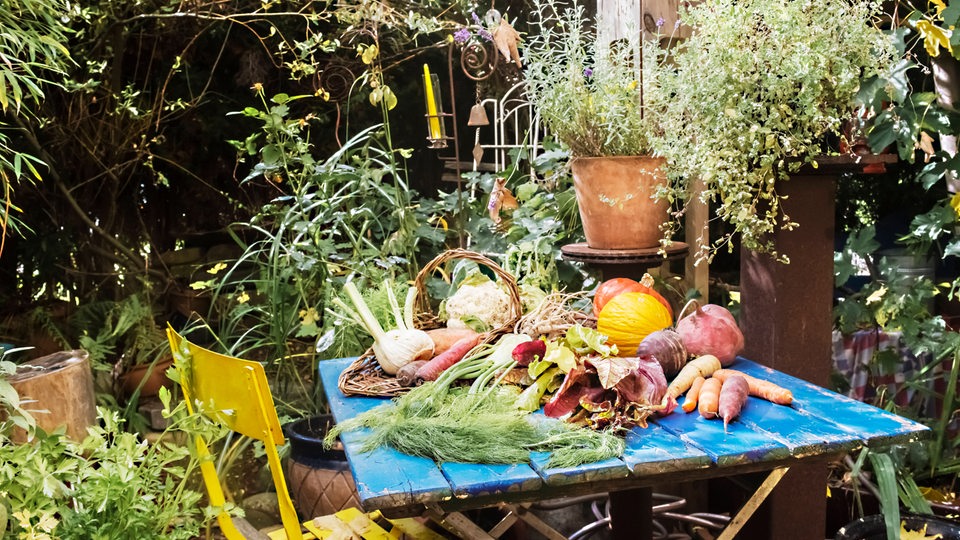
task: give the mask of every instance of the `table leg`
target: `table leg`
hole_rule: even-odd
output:
[[[717,540],[732,540],[747,521],[773,490],[789,469],[788,467],[783,467],[772,471],[757,490],[751,497],[723,531]]]
[[[612,530],[611,539],[616,540],[644,540],[652,538],[653,533],[652,524],[653,515],[652,510],[653,501],[651,488],[637,488],[610,493],[610,514]]]

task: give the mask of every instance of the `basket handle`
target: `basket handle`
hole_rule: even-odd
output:
[[[491,331],[494,333],[511,332],[522,314],[522,302],[516,278],[504,270],[493,260],[479,253],[463,249],[457,248],[443,252],[428,263],[419,271],[414,281],[416,292],[414,303],[416,309],[419,313],[431,315],[429,299],[425,293],[427,280],[440,266],[448,261],[456,259],[464,259],[471,260],[487,267],[495,273],[505,287],[510,299],[510,320],[505,324]]]

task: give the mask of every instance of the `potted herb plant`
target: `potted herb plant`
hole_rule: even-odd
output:
[[[874,22],[880,13],[880,3],[843,0],[707,0],[681,9],[681,21],[693,27],[693,34],[672,57],[676,69],[660,78],[663,91],[670,95],[661,122],[664,136],[655,140],[656,151],[667,158],[670,181],[660,192],[660,196],[684,205],[695,197],[714,204],[716,217],[730,225],[728,232],[698,252],[698,258],[710,258],[738,233],[743,247],[781,258],[768,235],[779,228],[795,228],[777,186],[805,163],[815,166],[817,157],[825,154],[824,136],[838,131],[845,119],[854,118],[854,100],[863,79],[884,73],[892,67],[894,55],[891,41]],[[682,226],[678,219],[666,226],[666,236]],[[703,190],[694,194],[692,187],[697,177],[703,182]]]
[[[157,323],[150,295],[146,293],[136,293],[116,302],[100,302],[82,306],[71,321],[83,331],[79,339],[81,347],[89,353],[91,363],[95,370],[117,372],[121,392],[128,397],[139,389],[141,396],[155,396],[161,386],[172,386],[165,374],[167,368],[171,367],[173,362],[163,329]]]
[[[583,5],[552,0],[535,0],[524,56],[527,95],[549,133],[569,149],[577,201],[588,247],[602,249],[644,248],[658,246],[661,235],[659,227],[667,218],[667,202],[652,197],[664,180],[663,159],[652,156],[652,141],[661,135],[659,119],[667,101],[660,87],[660,73],[665,55],[656,40],[644,40],[639,28],[627,32],[626,38],[610,41],[599,39],[597,29],[603,22],[587,18]]]

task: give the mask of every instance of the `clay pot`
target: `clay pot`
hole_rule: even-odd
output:
[[[21,400],[30,402],[25,407],[35,411],[33,415],[39,427],[48,433],[61,426],[66,426],[66,435],[76,441],[80,441],[87,435],[86,428],[96,423],[96,413],[93,377],[87,351],[73,350],[59,352],[22,363],[7,380],[18,393]],[[12,434],[12,441],[23,442],[27,440],[27,433],[17,427]]]
[[[141,397],[157,396],[161,387],[172,388],[174,383],[166,375],[166,370],[174,364],[172,356],[158,360],[154,363],[140,364],[129,367],[119,378],[120,388],[124,395],[131,396],[139,388]]]
[[[579,211],[588,247],[595,249],[640,249],[658,246],[661,235],[659,227],[668,218],[668,203],[650,198],[657,186],[666,182],[663,159],[643,156],[615,156],[609,157],[575,158],[571,165]]]
[[[172,290],[168,292],[168,303],[170,310],[178,313],[184,316],[188,317],[195,313],[204,317],[208,316],[212,306],[212,297],[209,292],[201,292],[190,290]]]
[[[347,460],[342,449],[324,449],[322,441],[329,427],[334,423],[331,415],[322,415],[298,420],[285,426],[285,431],[290,443],[290,458],[288,462],[287,481],[293,499],[301,515],[313,517],[328,515],[349,507],[360,507],[359,498]]]

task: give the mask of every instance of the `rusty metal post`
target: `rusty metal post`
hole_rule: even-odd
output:
[[[800,226],[792,231],[778,231],[775,236],[777,250],[790,257],[790,264],[778,263],[770,257],[745,250],[741,253],[741,324],[746,341],[743,356],[821,386],[827,386],[830,372],[833,284],[834,218],[836,174],[829,173],[817,175],[797,175],[778,185],[778,190],[789,197],[787,211]],[[824,539],[826,515],[826,494],[827,469],[825,464],[795,466],[763,505],[749,529],[766,528],[757,537],[771,538]]]

